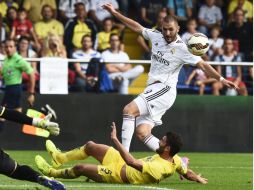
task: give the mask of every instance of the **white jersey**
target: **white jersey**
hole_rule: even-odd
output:
[[[178,76],[181,68],[185,63],[195,65],[202,60],[201,57],[191,54],[188,50],[186,45],[178,35],[175,41],[168,44],[164,38],[161,32],[145,28],[142,33],[145,39],[150,40],[152,45],[151,64],[150,70],[148,76],[149,76],[147,84],[150,84],[156,81],[159,81],[168,85],[175,88],[178,80]]]

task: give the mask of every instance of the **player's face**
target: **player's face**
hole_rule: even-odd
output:
[[[167,138],[165,135],[159,142],[159,148],[155,151],[159,154],[162,154],[165,150],[165,149],[167,146]]]
[[[5,49],[7,56],[12,56],[16,51],[16,47],[14,41],[7,41],[5,45]]]
[[[163,22],[162,25],[162,33],[167,43],[170,43],[176,40],[177,35],[179,31],[179,27],[177,23],[172,21],[173,22]]]

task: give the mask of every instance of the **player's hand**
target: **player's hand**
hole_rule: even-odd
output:
[[[208,183],[208,179],[202,177],[200,173],[198,176],[197,174],[197,182],[203,184],[207,184]]]
[[[103,5],[102,4],[102,8],[106,10],[112,14],[116,12],[116,11],[112,4],[108,3],[107,3]]]
[[[232,88],[236,90],[240,90],[239,89],[238,85],[237,85],[234,83],[225,79],[224,79],[220,82],[224,83],[222,84],[228,87],[228,88]]]
[[[111,138],[113,140],[117,140],[118,139],[117,136],[117,132],[115,122],[112,122],[111,129],[112,127]]]
[[[60,129],[58,123],[52,122],[50,120],[52,116],[52,114],[49,114],[39,122],[39,126],[37,127],[40,127],[48,131],[49,131],[50,134],[56,136],[58,136],[60,132]]]
[[[27,98],[28,103],[31,108],[34,104],[35,100],[35,95],[34,94],[30,94]]]

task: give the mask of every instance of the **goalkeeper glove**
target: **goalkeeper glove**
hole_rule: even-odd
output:
[[[60,131],[60,129],[58,123],[52,122],[50,120],[52,116],[52,114],[48,114],[45,118],[33,118],[33,123],[31,123],[35,126],[46,130],[50,132],[49,133],[55,136],[59,135]]]

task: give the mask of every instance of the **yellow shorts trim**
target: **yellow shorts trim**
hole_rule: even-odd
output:
[[[110,147],[106,153],[103,160],[102,165],[98,165],[98,174],[102,176],[104,182],[109,183],[123,183],[123,182],[120,175],[121,169],[125,163],[125,162],[118,151],[112,147]]]

